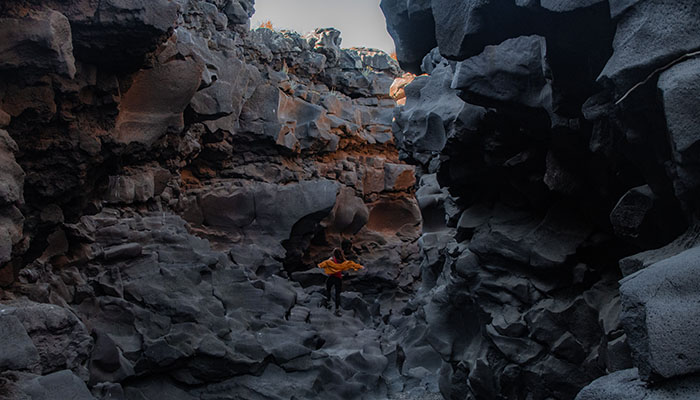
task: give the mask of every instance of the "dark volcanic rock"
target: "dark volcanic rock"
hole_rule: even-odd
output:
[[[700,174],[697,153],[697,5],[691,1],[443,0],[381,1],[402,67],[421,76],[405,75],[389,55],[374,49],[343,49],[339,31],[327,27],[306,35],[263,28],[249,31],[253,0],[19,0],[0,3],[0,315],[0,397],[92,399],[429,398],[438,391],[449,399],[574,399],[588,399],[697,397],[696,289]],[[325,274],[315,266],[337,247],[367,268],[347,273],[338,310],[325,308]]]
[[[578,398],[597,399],[636,397],[694,396],[693,336],[694,316],[686,310],[693,297],[692,254],[699,241],[694,221],[698,208],[695,144],[697,97],[691,93],[697,84],[693,17],[698,6],[691,2],[619,1],[432,1],[431,5],[437,47],[429,51],[417,45],[408,48],[424,53],[420,76],[402,87],[407,102],[395,112],[394,131],[402,158],[416,164],[421,184],[417,194],[425,222],[421,241],[423,290],[418,293],[402,324],[415,326],[441,358],[440,387],[445,398],[571,399],[595,377],[636,366],[642,379],[655,385],[645,388],[635,372],[616,373],[589,386]],[[398,47],[407,47],[411,33],[399,29],[410,22],[409,16],[384,12]],[[405,351],[425,352],[419,345],[406,341]]]
[[[2,359],[0,359],[0,366],[5,370],[26,370],[38,364],[39,360],[39,355],[37,350],[19,319],[12,315],[3,315],[0,319],[0,331],[4,339],[2,343],[3,347],[2,352]]]
[[[435,25],[432,7],[430,0],[411,0],[407,1],[395,0],[381,0],[381,7],[387,19],[387,27],[396,44],[398,60],[404,70],[416,74],[420,72],[420,67],[423,57],[436,46]]]
[[[696,398],[700,392],[700,383],[697,377],[692,377],[688,379],[680,381],[674,381],[658,386],[650,387],[638,378],[636,369],[631,369],[613,373],[596,381],[582,390],[575,400],[650,400],[673,399],[689,400]]]
[[[73,26],[74,46],[76,55],[80,59],[109,69],[138,68],[142,63],[146,54],[154,50],[161,41],[166,38],[168,31],[173,28],[177,17],[177,7],[176,3],[163,0],[147,1],[119,0],[106,0],[98,3],[92,14],[77,15],[73,18],[69,17]],[[66,5],[67,9],[72,6]]]
[[[2,47],[0,47],[0,70],[6,70],[15,71],[21,68],[24,72],[31,71],[36,73],[45,72],[53,72],[63,74],[71,78],[75,76],[76,70],[71,31],[69,20],[62,14],[56,11],[51,10],[29,14],[22,18],[0,18],[0,37],[2,41]]]
[[[695,324],[698,319],[693,317],[694,278],[699,253],[696,247],[654,264],[643,270],[624,279],[620,288],[623,308],[621,320],[630,338],[632,354],[643,380],[658,380],[697,372],[700,367],[696,362],[700,346],[695,342],[693,332],[699,328]]]
[[[248,30],[254,1],[26,0],[0,3],[1,43],[0,108],[0,327],[4,340],[0,346],[0,397],[48,399],[255,398],[388,398],[409,390],[418,396],[436,391],[438,356],[421,342],[432,364],[401,369],[398,329],[387,321],[403,309],[420,282],[417,243],[421,225],[420,210],[414,197],[415,169],[401,162],[390,130],[395,102],[390,93],[392,81],[403,73],[390,55],[375,49],[341,49],[340,32],[330,27],[306,36],[267,29]],[[347,276],[339,310],[323,308],[325,275],[316,265],[339,247],[367,269]]]
[[[539,109],[551,112],[552,104],[551,72],[546,60],[547,52],[547,47],[545,38],[538,36],[529,36],[506,40],[498,46],[488,46],[479,56],[473,57],[457,64],[455,74],[451,87],[460,90],[460,95],[466,102],[503,109],[511,107],[524,107],[528,109]]]
[[[697,146],[698,142],[697,129],[700,125],[700,120],[694,111],[697,107],[692,94],[700,85],[700,75],[697,70],[700,63],[696,60],[690,60],[679,64],[662,73],[659,78],[658,86],[661,91],[672,153],[673,167],[674,187],[677,197],[686,204],[686,208],[694,210],[698,208],[698,188],[700,184],[696,178],[700,160],[697,155]]]
[[[617,21],[617,29],[613,43],[614,52],[601,74],[600,79],[612,81],[618,96],[622,96],[636,84],[641,82],[657,68],[662,67],[687,53],[697,51],[700,47],[695,21],[700,13],[700,5],[691,0],[678,0],[672,2],[658,1],[619,2],[624,5],[613,4],[611,11]]]
[[[519,7],[512,1],[493,1],[489,0],[475,1],[446,1],[434,0],[432,7],[435,21],[437,41],[441,54],[450,59],[463,59],[480,53],[484,46],[490,44],[495,44],[526,30],[529,21],[525,18]]]
[[[82,400],[95,400],[83,381],[77,376],[71,372],[65,370],[42,376],[20,375],[18,382],[2,388],[9,391],[11,398],[23,399],[27,398],[41,400],[46,400],[60,398]]]

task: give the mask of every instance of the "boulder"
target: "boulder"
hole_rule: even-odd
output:
[[[38,352],[27,332],[19,319],[13,315],[8,315],[4,314],[4,310],[0,310],[0,333],[4,339],[0,343],[0,367],[4,370],[28,370],[34,368],[38,365],[40,360]]]
[[[475,233],[473,240],[469,245],[470,250],[482,256],[498,256],[505,259],[544,269],[564,265],[568,257],[574,255],[591,232],[591,227],[577,215],[563,206],[552,208],[544,219],[540,220],[535,216],[513,210],[503,209],[497,209],[494,216],[490,219],[488,229],[481,229]]]
[[[200,200],[205,221],[211,225],[235,231],[245,229],[252,235],[263,233],[279,240],[288,238],[294,226],[305,217],[320,214],[319,221],[330,213],[336,202],[336,198],[339,188],[339,183],[323,179],[314,181],[306,181],[285,185],[278,185],[266,183],[259,183],[245,187],[227,187],[211,192],[203,194]]]
[[[369,210],[362,198],[356,196],[355,191],[347,187],[342,187],[337,198],[335,206],[330,217],[331,222],[329,227],[340,232],[346,232],[352,234],[357,233],[367,222],[369,218]]]
[[[319,28],[303,37],[308,41],[310,48],[326,57],[326,62],[328,66],[332,67],[338,64],[341,56],[341,49],[340,47],[342,39],[340,37],[341,32],[333,28]]]
[[[630,238],[635,238],[639,237],[643,224],[647,219],[657,197],[648,185],[642,186],[630,189],[619,201],[613,210],[610,215],[610,220],[614,228],[617,235]]]
[[[71,312],[58,306],[48,304],[28,303],[15,303],[4,306],[4,314],[16,317],[21,323],[34,344],[40,358],[41,372],[45,374],[69,369],[82,378],[87,378],[87,371],[84,366],[89,358],[92,345],[92,340],[84,324]]]
[[[178,18],[177,3],[166,0],[106,0],[89,6],[88,10],[77,8],[69,2],[59,8],[70,16],[73,33],[73,42],[76,58],[112,71],[124,70],[135,71],[142,67],[146,53],[152,52],[168,35]],[[85,13],[75,12],[79,10]]]
[[[427,165],[432,157],[444,148],[448,140],[459,132],[477,130],[486,113],[486,109],[466,103],[458,97],[458,92],[450,88],[453,78],[453,70],[450,64],[441,57],[439,64],[434,67],[430,76],[418,76],[405,88],[406,100],[406,105],[395,112],[395,135],[398,147],[411,159]]]
[[[115,140],[122,144],[138,143],[148,147],[167,133],[179,133],[184,127],[183,112],[189,103],[199,87],[204,66],[193,59],[179,59],[175,57],[148,69],[137,72],[130,87],[123,96],[115,127],[116,131]]]
[[[249,19],[255,13],[254,4],[254,0],[233,0],[228,2],[224,9],[224,11],[230,23],[234,25],[242,25],[247,26],[250,24]]]
[[[140,171],[135,171],[128,175],[109,176],[108,192],[106,198],[109,203],[120,203],[124,204],[141,203],[145,202],[153,198],[155,194],[155,179],[152,171],[144,170]]]
[[[697,107],[693,99],[693,94],[700,90],[700,60],[693,59],[674,66],[661,74],[658,83],[658,87],[661,91],[672,154],[672,159],[675,165],[674,178],[674,186],[677,196],[686,203],[686,207],[694,211],[700,207],[697,196],[700,191],[700,183],[697,178],[696,172],[700,165],[700,158],[697,153],[700,148],[700,119],[696,111]],[[694,4],[693,7],[698,9],[697,12],[700,16],[700,7]]]
[[[243,105],[240,117],[240,132],[249,134],[258,135],[278,143],[280,136],[284,139],[281,133],[282,126],[279,120],[278,114],[281,94],[279,89],[269,84],[265,84],[257,87],[248,101]],[[293,144],[284,147],[294,148]],[[281,143],[286,143],[282,139]]]
[[[276,139],[277,144],[288,148],[293,151],[321,150],[326,148],[331,151],[336,150],[339,138],[330,132],[330,122],[323,108],[295,97],[291,97],[285,94],[280,94],[278,117],[283,126]]]
[[[24,217],[18,208],[14,206],[8,206],[0,208],[0,265],[4,264],[12,259],[14,246],[22,240],[23,236]],[[14,272],[10,272],[11,268],[9,265],[4,272],[10,275],[14,280]],[[11,283],[9,276],[1,281],[3,286]]]
[[[204,218],[204,223],[212,226],[225,228],[238,229],[244,228],[251,224],[255,218],[255,193],[245,188],[231,188],[230,190],[212,191],[204,194],[200,197],[199,202]]]
[[[436,39],[442,55],[450,59],[463,60],[480,53],[486,45],[492,45],[497,44],[510,37],[519,36],[520,26],[528,23],[520,9],[514,1],[496,1],[492,0],[466,1],[433,0],[432,9],[435,20]]]
[[[192,98],[190,105],[195,113],[211,117],[229,115],[234,112],[233,104],[234,88],[229,82],[217,80],[209,86],[197,92]]]
[[[700,16],[700,4],[692,0],[649,0],[639,1],[614,2],[615,6],[611,6],[611,13],[618,19],[617,29],[613,43],[613,53],[600,75],[599,82],[611,82],[619,99],[636,84],[643,81],[655,70],[686,54],[697,50],[700,46],[700,28],[694,23]]]
[[[369,219],[366,227],[372,231],[395,234],[404,230],[413,230],[418,228],[421,223],[421,216],[417,201],[403,198],[393,200],[389,199],[381,200],[370,206],[370,210]]]
[[[697,288],[700,283],[696,269],[700,264],[700,247],[695,247],[679,254],[656,263],[622,280],[620,288],[622,305],[621,320],[629,339],[629,343],[635,364],[639,369],[639,376],[646,381],[656,381],[700,372],[700,341],[695,333],[700,329],[700,317],[693,306],[697,301]]]
[[[11,71],[17,71],[21,70],[25,73],[58,73],[73,79],[76,72],[75,59],[73,53],[73,43],[70,23],[66,16],[56,11],[48,10],[46,11],[35,11],[22,18],[0,18],[0,70]]]
[[[85,384],[80,378],[70,371],[63,370],[43,376],[38,376],[33,378],[20,381],[18,385],[21,393],[33,400],[71,399],[76,400],[95,400]]]
[[[577,395],[575,400],[668,400],[672,399],[685,400],[697,399],[700,394],[700,378],[696,377],[690,377],[683,379],[671,381],[660,385],[649,386],[643,381],[639,379],[636,369],[628,369],[613,373],[598,379],[586,387]]]
[[[700,226],[694,224],[684,233],[667,245],[657,249],[648,250],[640,253],[623,258],[619,262],[620,269],[624,276],[632,275],[634,273],[649,266],[697,246],[700,244]]]
[[[23,189],[25,174],[21,167],[16,162],[14,154],[19,150],[15,142],[6,131],[0,129],[0,206],[4,206],[8,204],[19,203],[23,203]]]
[[[403,191],[412,189],[416,183],[415,170],[413,166],[402,164],[385,163],[384,168],[384,178],[385,180],[384,191]]]
[[[214,133],[218,128],[230,132],[234,130],[233,122],[239,118],[243,104],[250,98],[259,78],[259,73],[257,69],[220,49],[209,47],[206,39],[198,35],[192,35],[190,31],[178,27],[175,33],[177,40],[177,49],[186,57],[191,57],[201,61],[205,66],[202,75],[202,81],[199,89],[192,98],[190,108]]]
[[[545,38],[540,36],[524,36],[513,39],[509,39],[496,46],[487,46],[481,54],[458,63],[451,88],[460,90],[460,97],[469,103],[502,109],[516,108],[552,110],[552,97],[551,74],[547,61],[547,46]]]
[[[397,56],[402,68],[406,71],[416,74],[420,73],[420,67],[423,57],[431,51],[437,44],[435,36],[435,23],[433,17],[433,12],[430,0],[381,0],[380,6],[387,20],[387,27],[396,45]]]

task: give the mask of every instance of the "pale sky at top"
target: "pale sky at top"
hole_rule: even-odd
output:
[[[333,27],[341,31],[342,48],[357,47],[365,47],[378,48],[390,53],[394,50],[394,44],[386,29],[386,22],[379,6],[380,0],[255,0],[256,13],[253,15],[251,27],[256,28],[264,21],[271,20],[275,29],[286,29],[295,31],[302,34],[312,31],[316,28]]]

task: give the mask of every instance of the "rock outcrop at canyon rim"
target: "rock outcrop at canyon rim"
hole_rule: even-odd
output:
[[[404,69],[420,75],[405,88],[406,104],[395,112],[395,132],[402,158],[417,166],[420,183],[417,195],[424,217],[422,287],[413,301],[415,320],[427,323],[428,342],[440,356],[440,389],[447,399],[568,399],[591,400],[700,398],[698,322],[698,229],[700,174],[698,169],[700,60],[700,4],[693,0],[657,1],[382,0],[382,5]]]
[[[391,84],[403,72],[386,53],[369,49],[340,49],[339,31],[322,28],[306,36],[267,29],[250,30],[252,0],[109,0],[93,1],[13,0],[0,5],[0,397],[12,399],[193,399],[386,398],[398,393],[437,392],[436,382],[398,343],[412,328],[396,322],[419,280],[421,213],[414,195],[415,168],[400,162],[391,129],[395,101],[390,96]],[[325,276],[315,265],[340,246],[367,267],[346,281],[341,318],[321,306]]]

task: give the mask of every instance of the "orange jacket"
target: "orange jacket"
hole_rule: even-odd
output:
[[[324,270],[327,275],[332,275],[349,269],[358,270],[365,268],[361,265],[349,260],[339,263],[334,262],[333,259],[329,259],[319,264],[318,263],[318,267]]]

